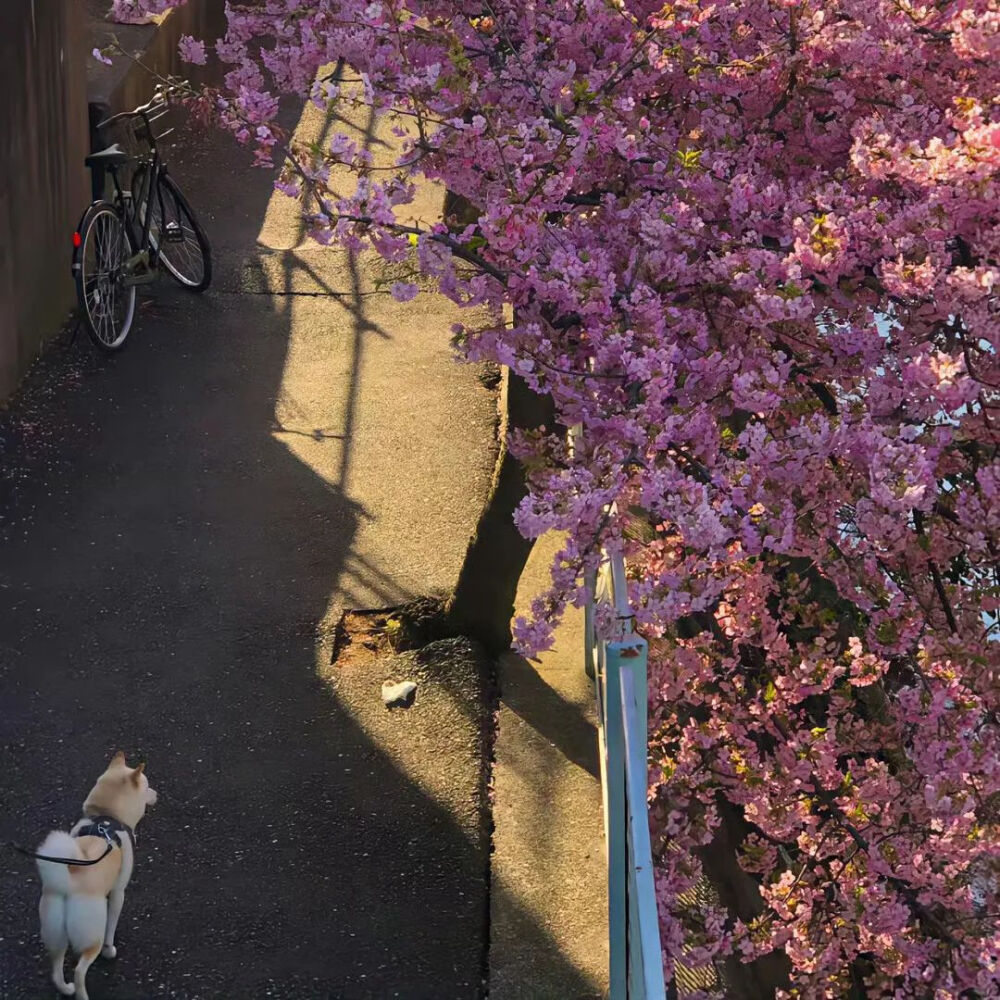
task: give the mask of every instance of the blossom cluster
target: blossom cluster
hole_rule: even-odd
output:
[[[572,449],[554,427],[510,442],[530,470],[530,491],[517,516],[525,535],[566,532],[549,593],[517,631],[527,648],[543,648],[565,603],[583,601],[603,544],[624,545],[631,566],[630,595],[651,648],[651,813],[659,856],[658,889],[666,971],[688,950],[689,962],[754,961],[778,949],[789,959],[781,997],[1000,997],[1000,659],[996,640],[1000,592],[1000,2],[986,0],[265,0],[247,7],[230,4],[228,34],[214,49],[230,69],[214,98],[220,118],[267,163],[284,155],[280,187],[309,204],[309,224],[321,239],[374,247],[390,261],[410,260],[456,302],[491,312],[495,322],[455,330],[464,356],[506,364],[553,400],[561,425],[583,427]],[[395,170],[377,170],[349,135],[335,135],[324,149],[293,150],[275,122],[278,94],[295,92],[320,104],[357,101],[398,120],[403,150]],[[757,901],[738,910],[680,902],[711,871],[712,846],[735,816],[741,836],[736,860]],[[422,227],[398,222],[419,177],[443,182],[477,210]],[[358,176],[352,195],[333,194],[329,175],[349,168]]]

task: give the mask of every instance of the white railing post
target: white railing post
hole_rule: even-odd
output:
[[[607,861],[610,1000],[665,1000],[665,993],[647,805],[648,773],[648,643],[633,631],[634,617],[628,597],[625,562],[620,546],[605,549],[601,568],[585,580],[589,596],[585,610],[585,668],[595,685]],[[598,606],[606,607],[615,620],[611,640],[598,636]],[[582,446],[582,427],[578,425],[569,430],[568,443],[572,455]]]
[[[627,595],[625,565],[620,551],[607,551],[601,573],[587,580],[591,596],[585,614],[587,668],[593,672],[596,692],[607,856],[610,1000],[664,1000],[665,995],[647,808],[647,674],[648,644],[633,631],[633,616]],[[616,619],[612,641],[597,636],[597,605],[605,606]]]
[[[627,992],[628,919],[627,915],[628,847],[624,725],[622,702],[620,698],[623,643],[607,643],[605,647],[603,685],[603,731],[606,762],[603,772],[605,783],[604,803],[607,859],[609,948],[609,997],[613,1000],[625,1000]]]
[[[627,779],[626,786],[628,817],[628,864],[629,925],[628,942],[629,967],[627,997],[645,1000],[666,1000],[664,985],[647,803],[648,779],[646,729],[638,723],[646,718],[647,684],[647,647],[643,639],[629,665],[621,671],[621,697],[623,708]]]

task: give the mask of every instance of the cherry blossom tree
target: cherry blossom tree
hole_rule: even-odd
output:
[[[553,529],[567,533],[547,593],[515,631],[524,650],[543,650],[567,601],[580,602],[603,545],[626,551],[638,623],[651,644],[651,812],[660,848],[658,888],[666,971],[681,957],[726,968],[734,992],[754,997],[1000,997],[1000,660],[997,650],[999,516],[1000,4],[995,0],[680,0],[668,4],[637,0],[265,0],[229,7],[229,30],[214,51],[229,66],[225,86],[203,99],[262,163],[281,164],[280,189],[303,200],[314,236],[353,248],[372,247],[400,269],[397,298],[417,293],[407,267],[429,277],[457,303],[488,310],[494,321],[455,328],[463,356],[501,363],[552,406],[553,422],[509,440],[528,477],[516,524],[527,539]],[[365,104],[396,121],[403,151],[394,170],[375,170],[368,151],[343,134],[321,149],[297,149],[274,121],[280,93]],[[398,222],[418,177],[442,181],[477,211],[419,227]],[[681,905],[686,891],[707,876],[718,892],[714,904]],[[358,179],[350,197],[333,194],[330,173],[350,169]],[[573,448],[555,425],[583,428]]]

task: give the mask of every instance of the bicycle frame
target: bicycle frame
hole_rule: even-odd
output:
[[[112,175],[117,196],[122,206],[129,231],[134,240],[138,253],[149,252],[150,264],[155,264],[159,250],[150,241],[152,214],[149,203],[154,194],[159,197],[158,182],[162,166],[158,151],[154,147],[148,167],[144,172],[142,186],[139,192],[132,190],[126,192],[122,189],[116,170]],[[142,222],[137,232],[136,225],[141,217]],[[161,219],[163,216],[163,208],[161,204]],[[140,211],[144,205],[146,211]],[[144,161],[137,159],[137,164]]]
[[[149,142],[150,157],[138,156],[130,157],[127,165],[145,167],[141,191],[124,190],[117,167],[109,167],[117,202],[121,207],[128,231],[136,251],[129,263],[130,271],[140,261],[150,267],[149,277],[129,275],[128,283],[137,284],[154,278],[161,248],[150,240],[152,213],[150,202],[152,197],[162,198],[158,181],[166,169],[161,159],[151,121],[165,114],[168,107],[164,104],[158,104],[154,101],[134,111],[120,113],[102,122],[97,126],[99,130],[117,122],[138,117],[142,123],[142,138]],[[166,216],[161,199],[160,210],[161,219]],[[137,228],[137,222],[141,216],[142,222]]]

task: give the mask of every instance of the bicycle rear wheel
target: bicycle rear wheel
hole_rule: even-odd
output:
[[[126,285],[127,263],[132,253],[128,230],[120,211],[108,202],[97,202],[89,209],[80,228],[80,243],[75,270],[77,295],[89,335],[98,347],[108,352],[119,350],[124,344],[134,320],[136,292],[134,285]]]
[[[161,172],[156,191],[150,192],[148,202],[151,211],[150,242],[159,253],[159,261],[178,284],[192,292],[202,292],[210,285],[212,274],[210,245],[205,234],[176,183],[169,175]]]

